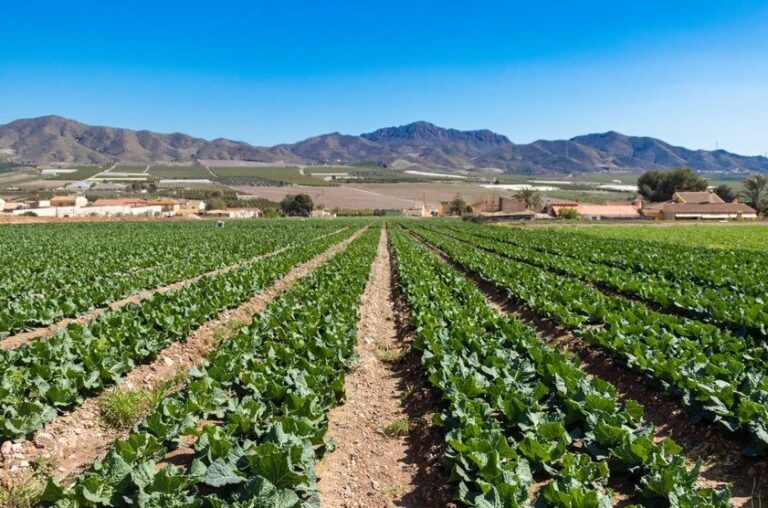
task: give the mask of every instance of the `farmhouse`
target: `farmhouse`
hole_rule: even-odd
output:
[[[310,212],[310,217],[315,218],[335,218],[337,214],[326,211],[326,210],[321,209],[315,209]]]
[[[41,199],[37,200],[33,200],[27,201],[27,205],[28,204],[30,208],[35,209],[46,208],[51,207],[51,201],[49,200],[44,199]]]
[[[642,201],[638,199],[632,202],[609,202],[605,204],[577,203],[558,203],[549,205],[549,214],[555,217],[560,217],[563,209],[571,209],[577,212],[581,218],[588,220],[640,220],[644,218],[642,211]]]
[[[134,207],[143,207],[148,205],[148,201],[142,199],[136,198],[123,198],[121,199],[97,199],[94,203],[95,206],[111,206]]]
[[[181,204],[182,204],[184,208],[193,209],[200,211],[204,211],[206,207],[206,203],[201,200],[181,200]]]
[[[423,203],[420,207],[418,206],[403,209],[403,215],[407,217],[429,217],[431,214],[431,210]]]
[[[676,192],[671,201],[650,205],[644,210],[645,216],[658,220],[757,220],[757,212],[746,204],[737,202],[727,203],[712,191],[704,192]]]
[[[149,206],[160,206],[162,212],[168,214],[172,214],[178,211],[181,206],[180,202],[176,200],[172,199],[156,199],[148,202]]]
[[[50,200],[50,206],[55,207],[83,207],[88,204],[88,200],[83,196],[76,196],[63,196],[55,197]]]
[[[235,219],[247,219],[263,217],[263,211],[259,208],[254,207],[252,208],[234,208],[211,210],[206,211],[205,216]]]

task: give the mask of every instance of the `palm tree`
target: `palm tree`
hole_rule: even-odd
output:
[[[525,204],[527,209],[537,211],[542,207],[542,199],[541,195],[535,187],[527,186],[519,189],[514,195],[515,198]]]
[[[742,194],[742,195],[746,202],[760,213],[766,206],[765,195],[768,191],[768,177],[761,174],[755,174],[743,181],[746,190]]]

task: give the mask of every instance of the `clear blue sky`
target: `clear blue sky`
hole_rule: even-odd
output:
[[[768,4],[764,1],[735,1],[554,2],[470,1],[306,2],[302,1],[202,2],[139,1],[117,3],[84,1],[5,2],[0,20],[0,122],[54,113],[94,124],[187,133],[208,138],[225,137],[263,145],[290,142],[333,130],[354,134],[422,119],[458,129],[490,128],[520,143],[611,130],[655,137],[693,148],[722,148],[746,154],[768,153]]]

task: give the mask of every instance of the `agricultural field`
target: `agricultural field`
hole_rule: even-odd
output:
[[[240,185],[269,186],[301,185],[312,186],[336,186],[335,182],[314,177],[297,167],[267,167],[242,166],[238,167],[211,167],[211,171],[217,176],[216,180],[227,185],[236,186]]]
[[[579,227],[577,232],[598,236],[629,240],[638,239],[685,245],[691,247],[701,247],[723,249],[756,250],[765,252],[768,248],[768,227],[762,224],[685,224],[681,225],[659,224],[642,226],[638,225]]]
[[[0,506],[113,507],[341,507],[345,506],[472,507],[757,507],[768,495],[768,310],[766,303],[768,253],[643,237],[598,235],[590,228],[510,228],[439,219],[227,220],[223,229],[211,221],[184,222],[11,225],[0,228],[0,392]],[[711,227],[746,243],[757,229]]]
[[[212,175],[205,166],[199,164],[187,165],[172,165],[152,165],[149,170],[149,174],[162,179],[211,179]]]
[[[148,165],[124,164],[118,164],[115,168],[110,171],[121,173],[144,173],[147,169]]]

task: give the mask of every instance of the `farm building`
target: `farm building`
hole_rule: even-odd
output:
[[[417,206],[403,209],[403,215],[407,217],[429,217],[431,214],[431,209],[424,204],[420,205],[422,206]]]
[[[82,207],[87,206],[88,202],[87,198],[83,196],[59,196],[51,199],[50,202],[50,206],[55,207]]]
[[[151,206],[160,206],[163,213],[170,214],[177,212],[181,206],[180,202],[176,200],[172,199],[156,199],[152,200],[147,203]]]
[[[215,210],[210,210],[205,212],[205,216],[235,219],[247,219],[263,217],[263,211],[259,208],[234,208]]]
[[[551,216],[560,217],[562,210],[567,209],[575,210],[581,218],[588,220],[642,220],[644,217],[642,213],[642,200],[636,200],[632,202],[609,202],[605,204],[580,203],[572,204],[549,204],[548,209]]]
[[[310,212],[310,217],[315,218],[335,218],[336,214],[320,209],[315,209],[317,210],[312,210],[311,214]]]
[[[12,212],[16,210],[28,210],[30,207],[28,203],[24,202],[5,202],[3,209],[3,211],[8,212]]]
[[[515,198],[505,197],[495,197],[476,202],[471,205],[472,213],[494,213],[498,212],[515,213],[519,213],[526,212],[525,204]],[[452,214],[450,210],[452,201],[440,201],[437,210],[437,215],[442,216],[448,216]]]
[[[648,217],[658,220],[757,220],[757,212],[746,204],[737,202],[727,203],[716,194],[710,191],[704,192],[678,192],[673,195],[673,199],[668,202],[653,204],[646,207],[643,213]]]
[[[121,198],[119,199],[97,199],[94,203],[95,206],[113,206],[136,207],[143,207],[148,205],[148,201],[143,199],[135,198]]]
[[[0,211],[2,211],[4,210],[6,205],[6,201],[4,199],[0,198]]]
[[[194,209],[198,211],[204,211],[206,208],[206,203],[201,200],[180,200],[183,207],[189,209]]]
[[[42,199],[40,200],[34,200],[26,201],[30,208],[38,209],[41,208],[47,208],[51,206],[51,200]]]

